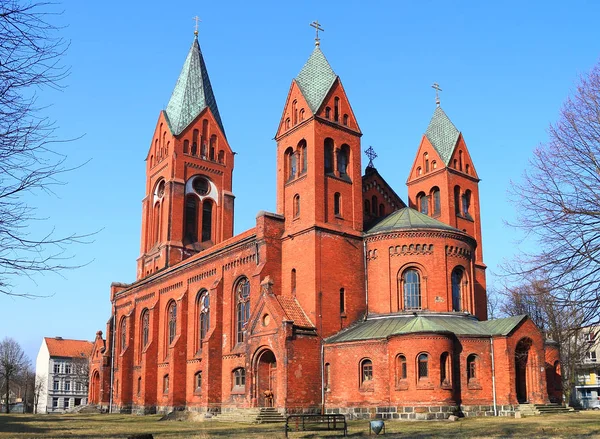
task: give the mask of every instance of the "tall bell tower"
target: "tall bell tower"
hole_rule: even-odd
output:
[[[142,278],[164,268],[174,265],[186,258],[231,237],[233,232],[234,197],[232,193],[232,177],[234,165],[234,155],[228,143],[203,56],[198,41],[197,31],[166,109],[161,111],[146,159],[146,195],[142,202],[142,222],[141,255],[138,259],[137,279]]]
[[[281,293],[295,296],[324,336],[339,330],[348,322],[355,321],[364,309],[364,277],[362,270],[346,273],[346,267],[363,265],[361,235],[363,222],[360,130],[340,79],[334,72],[321,50],[317,35],[315,48],[304,66],[291,85],[275,139],[277,143],[277,212],[285,217],[285,228],[282,249],[282,277],[284,284]]]

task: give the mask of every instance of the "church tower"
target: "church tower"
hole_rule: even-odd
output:
[[[138,259],[138,279],[175,264],[192,255],[231,237],[233,233],[233,219],[234,197],[231,191],[234,156],[227,140],[202,53],[199,44],[196,30],[194,39],[166,109],[161,111],[146,159],[146,195],[142,202],[142,222],[141,255]]]
[[[478,183],[479,179],[462,134],[451,121],[437,101],[437,106],[421,142],[409,176],[407,181],[409,201],[409,206],[440,221],[466,233],[475,239],[477,245],[473,259],[475,279],[474,289],[475,313],[480,320],[485,320],[487,316],[486,281],[482,250],[480,212]]]
[[[340,79],[334,72],[321,50],[317,38],[317,44],[305,65],[292,82],[276,136],[277,146],[277,212],[285,217],[282,251],[282,293],[296,298],[324,336],[339,330],[349,322],[355,321],[364,309],[364,273],[355,267],[363,266],[363,252],[361,236],[363,222],[360,130]]]

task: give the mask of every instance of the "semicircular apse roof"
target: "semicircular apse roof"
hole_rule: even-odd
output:
[[[445,230],[457,232],[461,232],[461,231],[440,221],[411,208],[407,207],[396,211],[389,215],[365,232],[367,234],[372,234],[382,232],[412,229],[432,229]]]

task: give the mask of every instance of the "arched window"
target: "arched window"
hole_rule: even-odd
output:
[[[298,218],[300,214],[300,195],[298,194],[296,194],[293,199],[293,216],[294,218]]]
[[[470,165],[468,164],[466,164],[466,166],[465,170],[467,174],[470,174]]]
[[[455,186],[454,189],[454,197],[455,213],[456,215],[460,215],[461,211],[460,198],[460,191],[461,191],[459,186]]]
[[[325,112],[325,118],[330,119],[331,115],[331,109],[330,107],[326,107]]]
[[[341,194],[338,192],[337,191],[334,195],[334,215],[339,216],[341,216]]]
[[[307,164],[308,160],[307,153],[307,145],[305,140],[301,140],[298,145],[299,154],[301,154],[301,160],[300,173],[302,174],[306,172],[307,172]]]
[[[438,215],[441,213],[441,209],[440,194],[439,188],[435,187],[434,187],[431,192],[433,215]]]
[[[201,147],[201,157],[206,160],[207,154],[207,150],[208,128],[208,120],[204,119],[202,121],[202,126]]]
[[[452,311],[461,311],[461,295],[462,289],[463,277],[464,271],[460,268],[455,268],[452,272],[451,276],[452,296]]]
[[[364,359],[360,364],[360,382],[361,386],[372,384],[373,378],[373,365],[371,359]]]
[[[148,345],[149,339],[149,321],[150,315],[149,317],[149,312],[146,308],[142,311],[141,318],[141,345],[142,349],[146,347]]]
[[[476,354],[472,354],[467,357],[467,382],[472,383],[477,381],[479,372],[478,369],[478,358]]]
[[[285,128],[288,129],[290,128],[290,118],[286,118],[285,123]]]
[[[420,192],[417,196],[417,205],[420,212],[424,214],[428,215],[428,197],[422,192]]]
[[[235,368],[233,372],[233,379],[234,387],[241,388],[245,387],[246,381],[246,372],[244,368]]]
[[[196,129],[193,130],[193,135],[191,153],[194,157],[195,156],[198,154],[198,139],[199,131]]]
[[[214,161],[215,159],[215,153],[216,149],[217,139],[216,135],[212,135],[210,138],[209,151],[209,160]]]
[[[224,160],[225,154],[223,150],[219,150],[218,155],[218,163],[223,164],[224,164]]]
[[[120,330],[121,340],[121,352],[124,352],[127,346],[126,327],[126,319],[124,316],[121,320]]]
[[[379,207],[379,216],[382,217],[385,215],[385,209],[384,204],[380,204]]]
[[[142,378],[140,377],[138,377],[137,384],[137,395],[140,396],[141,394],[142,382]]]
[[[422,169],[421,167],[417,167],[416,174],[417,172],[417,176],[423,175],[422,174]]]
[[[295,125],[297,124],[298,120],[298,115],[297,102],[295,99],[292,103],[292,124]]]
[[[406,357],[401,354],[396,356],[395,368],[396,384],[397,385],[403,380],[407,380],[407,364]]]
[[[467,218],[471,218],[470,212],[471,196],[471,192],[470,190],[466,190],[462,197],[462,214]]]
[[[200,392],[202,387],[202,371],[197,371],[194,376],[194,386],[195,392]]]
[[[324,372],[325,376],[324,378],[325,390],[329,390],[331,388],[330,381],[330,363],[326,363],[325,365]]]
[[[373,195],[371,201],[372,210],[372,214],[376,216],[378,212],[377,213],[378,201],[377,196]]]
[[[160,206],[161,206],[159,201],[157,201],[154,206],[153,213],[153,223],[154,229],[153,242],[154,244],[158,243],[158,242],[160,238]]]
[[[297,170],[297,158],[296,154],[291,147],[285,151],[286,160],[287,178],[287,182],[295,178]]]
[[[418,379],[421,380],[427,380],[429,376],[428,371],[428,355],[424,353],[418,356]]]
[[[291,292],[295,297],[296,291],[296,270],[295,268],[291,270]]]
[[[369,200],[365,199],[364,202],[364,213],[369,214],[370,214],[371,210],[371,205]]]
[[[167,374],[163,376],[163,392],[164,394],[168,394],[169,392],[169,384],[170,386],[169,379],[169,375]]]
[[[305,110],[302,108],[299,113],[299,120],[302,121],[304,120],[305,116]]]
[[[344,126],[348,126],[348,120],[349,118],[348,114],[344,114],[343,117],[343,124]]]
[[[463,152],[461,149],[459,152],[459,169],[462,173],[463,167]]]
[[[421,309],[421,300],[420,281],[420,277],[418,271],[414,269],[407,269],[403,274],[403,280],[404,308],[406,310],[416,310]]]
[[[176,335],[177,313],[177,304],[172,300],[168,307],[167,315],[168,321],[168,345],[172,344],[174,340]]]
[[[434,171],[437,167],[437,163],[434,159],[434,161],[432,161],[431,166],[433,170],[434,168]]]
[[[208,291],[204,290],[198,293],[197,309],[198,315],[198,348],[201,348],[201,343],[205,338],[210,328],[210,299]]]
[[[190,243],[197,242],[198,238],[197,210],[198,202],[198,198],[194,195],[187,195],[185,203],[185,238],[186,242]]]
[[[325,173],[333,173],[333,154],[334,144],[332,138],[326,138],[324,142],[324,167]]]
[[[349,155],[350,151],[349,146],[344,144],[337,152],[337,165],[340,176],[346,176],[347,174],[349,159]]]
[[[428,153],[424,153],[424,164],[426,174],[428,171],[429,173],[429,166]]]
[[[210,199],[205,199],[203,203],[202,220],[202,242],[210,241],[212,238],[212,221],[213,205],[213,201],[209,200]]]
[[[339,121],[339,105],[340,99],[337,97],[335,97],[334,100],[334,121],[337,122]]]
[[[554,372],[554,389],[557,390],[561,390],[563,389],[562,382],[562,375],[560,363],[559,361],[556,361],[553,366]]]
[[[242,278],[237,284],[235,289],[236,295],[236,318],[237,322],[236,327],[236,342],[240,343],[244,342],[244,331],[250,315],[250,285],[247,278]]]
[[[440,380],[442,386],[449,386],[451,383],[451,373],[450,356],[448,352],[443,352],[440,358]]]
[[[185,139],[183,143],[183,152],[186,154],[190,153],[189,152],[189,140]]]

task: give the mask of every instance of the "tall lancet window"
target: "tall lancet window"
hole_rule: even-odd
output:
[[[126,333],[127,335],[126,328],[126,319],[124,316],[121,321],[120,330],[121,334],[121,352],[124,352],[127,346],[127,340]]]
[[[202,224],[202,242],[210,241],[212,238],[212,224],[213,202],[207,199],[203,201]]]
[[[461,295],[463,279],[463,270],[460,268],[455,268],[452,273],[451,277],[452,293],[452,311],[461,311]]]
[[[173,301],[169,304],[167,313],[168,323],[168,345],[172,344],[175,338],[176,334],[177,310],[177,304]]]
[[[236,310],[236,343],[242,343],[245,339],[244,335],[245,328],[250,316],[250,285],[247,278],[242,278],[237,284],[235,292],[236,292],[236,299],[237,303]]]
[[[418,272],[414,269],[408,269],[403,274],[402,280],[404,300],[404,309],[409,310],[417,310],[421,309],[421,298],[420,277]]]
[[[146,308],[142,313],[141,320],[142,332],[141,341],[141,345],[142,349],[146,347],[148,345],[149,337],[149,312]]]
[[[186,242],[197,242],[198,238],[198,225],[197,216],[198,198],[194,195],[187,195],[185,203],[185,238]]]
[[[334,161],[333,155],[334,145],[332,138],[326,138],[324,142],[324,169],[325,173],[332,173],[334,169],[333,161]]]
[[[210,322],[210,299],[208,291],[204,290],[199,293],[198,306],[198,316],[199,314],[198,327],[199,332],[198,334],[199,344],[199,348],[201,342],[205,339],[210,327],[209,320]]]

